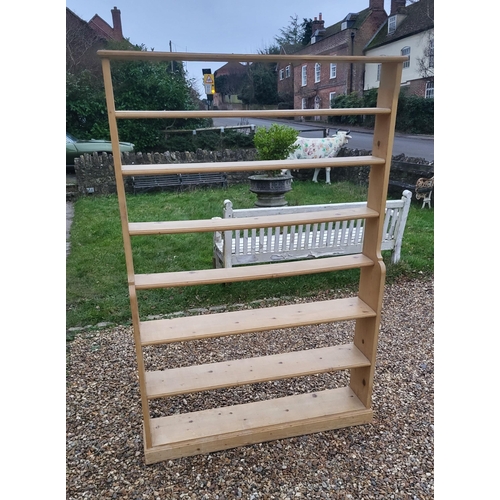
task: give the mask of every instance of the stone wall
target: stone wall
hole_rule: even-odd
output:
[[[254,161],[256,157],[256,149],[209,151],[199,149],[195,152],[170,152],[149,154],[135,153],[123,153],[122,163],[128,165],[189,163],[210,162],[245,161]],[[86,154],[75,160],[75,172],[79,195],[96,194],[112,194],[116,193],[113,156],[105,153],[101,155],[95,153],[91,155]],[[434,173],[434,165],[421,158],[409,158],[402,155],[393,157],[391,168],[389,190],[390,194],[400,195],[403,189],[412,189],[419,177],[432,177]],[[369,165],[358,167],[338,167],[331,170],[331,182],[349,181],[358,184],[367,184],[370,169]],[[227,172],[227,185],[248,182],[248,177],[254,173],[250,172]],[[371,155],[371,151],[345,148],[339,152],[339,156],[362,156]],[[314,169],[304,169],[291,172],[296,180],[310,180],[313,176]],[[133,192],[130,178],[126,178],[126,189],[129,193]],[[325,176],[324,172],[320,172],[318,180],[324,183]]]

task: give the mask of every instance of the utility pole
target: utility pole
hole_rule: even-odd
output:
[[[173,74],[174,70],[173,64],[174,64],[173,60],[172,59],[171,64],[171,71]],[[171,39],[169,42],[170,52],[172,52],[172,44]]]

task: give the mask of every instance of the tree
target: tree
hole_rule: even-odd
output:
[[[419,74],[424,78],[434,78],[434,30],[427,31],[425,45],[423,52],[423,56],[416,59]]]
[[[299,50],[304,46],[308,45],[310,42],[312,34],[312,19],[303,18],[302,23],[299,23],[297,14],[294,16],[290,16],[290,22],[287,27],[280,29],[280,34],[274,38],[279,47],[287,47],[289,53]]]
[[[275,40],[280,46],[293,45],[302,45],[303,35],[304,30],[302,25],[298,21],[298,17],[295,13],[295,16],[290,16],[290,22],[288,26],[284,28],[280,29],[281,35],[275,36]]]
[[[310,43],[312,35],[312,19],[303,18],[303,21],[301,25],[302,32],[302,36],[301,43],[304,47]]]
[[[123,110],[167,110],[194,109],[195,105],[192,83],[186,79],[182,63],[139,61],[112,61],[112,75],[116,108]],[[109,127],[106,107],[102,72],[98,75],[89,70],[83,70],[77,73],[67,72],[66,97],[66,113],[67,131],[82,139],[91,138],[109,138]],[[192,128],[205,125],[204,120],[178,120],[164,119],[152,120],[124,120],[119,122],[120,140],[134,142],[137,151],[150,152],[161,150],[165,141],[165,130],[169,128]],[[106,48],[112,50],[123,48],[123,44],[114,42],[108,44]],[[132,50],[146,50],[144,46],[135,46]]]

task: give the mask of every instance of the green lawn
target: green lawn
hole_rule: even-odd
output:
[[[73,224],[71,230],[71,252],[67,259],[67,328],[94,325],[100,322],[111,322],[117,324],[130,324],[130,311],[125,262],[117,197],[113,196],[80,197],[75,203]],[[143,291],[139,291],[140,315],[167,314],[190,309],[237,303],[246,303],[267,298],[306,296],[327,290],[342,290],[357,287],[359,269],[339,272],[260,281]],[[236,208],[252,207],[256,198],[245,183],[227,188],[203,189],[180,192],[163,192],[147,194],[129,195],[127,201],[130,222],[195,219],[204,219],[222,215],[222,207],[224,199],[230,199]],[[212,268],[212,233],[196,233],[191,234],[132,237],[135,273],[143,273]],[[433,273],[433,250],[434,211],[412,204],[405,231],[400,264],[391,265],[388,251],[384,258],[387,264],[387,283],[402,277],[430,277]],[[323,184],[296,181],[286,197],[290,205],[329,203],[366,200],[366,189],[349,183]]]

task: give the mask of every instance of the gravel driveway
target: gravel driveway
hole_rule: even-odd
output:
[[[143,464],[142,417],[136,371],[135,353],[130,327],[119,327],[82,334],[71,343],[68,354],[67,387],[67,499],[238,499],[427,499],[434,499],[434,365],[433,322],[434,310],[433,281],[414,280],[386,286],[373,397],[374,420],[370,424],[248,446],[148,465]],[[188,348],[182,344],[148,348],[146,360],[148,370],[194,364],[194,359],[209,362],[325,346],[350,341],[353,333],[353,321],[274,332],[269,332],[191,343]],[[232,404],[330,388],[346,382],[346,374],[339,372],[198,394],[152,403],[152,412],[158,415]],[[317,299],[333,298],[331,294]]]

